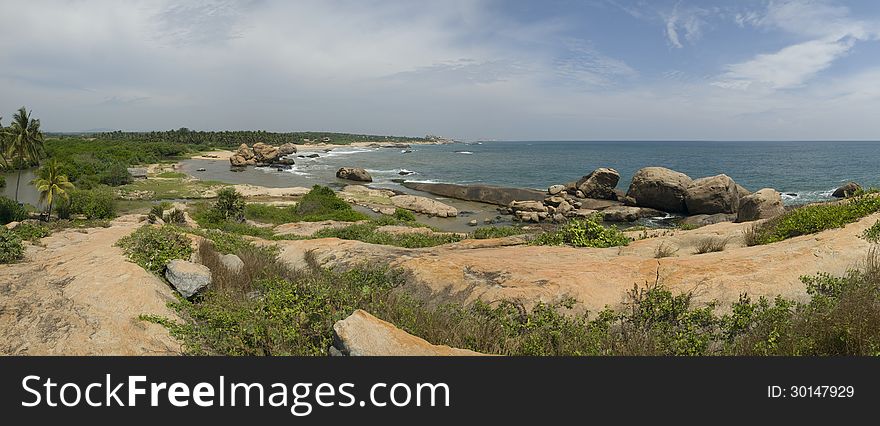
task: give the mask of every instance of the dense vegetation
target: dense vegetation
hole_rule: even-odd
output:
[[[802,235],[817,233],[828,229],[839,228],[876,212],[880,211],[880,197],[875,194],[864,194],[859,196],[839,202],[820,204],[808,205],[794,209],[761,223],[755,225],[745,233],[745,237],[747,245],[767,244]]]
[[[228,148],[236,147],[243,143],[250,145],[257,142],[261,142],[273,145],[281,145],[285,143],[303,144],[306,139],[313,142],[320,142],[329,138],[329,143],[346,145],[355,142],[393,142],[424,141],[424,138],[324,132],[291,132],[279,133],[263,131],[196,131],[185,128],[175,130],[146,132],[125,132],[119,131],[99,133],[92,135],[85,135],[108,141],[141,142],[168,142],[178,144]]]
[[[192,249],[189,237],[173,227],[157,227],[149,225],[144,225],[133,233],[119,240],[116,245],[122,248],[127,256],[134,262],[149,271],[159,274],[163,273],[166,265],[170,261],[176,259],[189,259]]]
[[[615,227],[606,227],[602,225],[600,217],[572,220],[558,226],[556,230],[544,233],[538,236],[533,240],[533,244],[540,245],[569,245],[575,247],[588,247],[603,248],[628,245],[632,240]]]
[[[477,239],[485,239],[506,237],[510,236],[526,234],[527,232],[520,227],[512,226],[501,226],[497,227],[493,226],[481,227],[474,230],[473,237]]]
[[[333,190],[327,187],[316,185],[299,200],[295,206],[279,207],[262,204],[248,204],[244,210],[244,216],[248,219],[264,223],[279,224],[305,221],[312,222],[329,220],[346,221],[352,221],[367,220],[368,216],[354,210],[352,206],[337,196]]]
[[[24,249],[21,238],[15,233],[6,229],[5,227],[0,227],[0,264],[12,263],[21,259],[24,254]]]

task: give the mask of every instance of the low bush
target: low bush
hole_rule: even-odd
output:
[[[6,264],[15,262],[22,259],[24,255],[24,249],[21,238],[16,233],[9,231],[4,227],[0,227],[0,264]]]
[[[396,208],[393,217],[394,219],[405,222],[416,222],[416,217],[413,212],[405,209],[400,208]]]
[[[326,228],[315,233],[312,238],[326,238],[333,237],[348,240],[355,240],[368,243],[410,248],[418,248],[431,247],[461,241],[462,237],[452,233],[432,234],[426,233],[407,233],[395,234],[378,231],[379,224],[372,222],[359,223],[340,228]]]
[[[28,211],[24,206],[20,205],[13,200],[5,197],[0,196],[0,225],[4,225],[11,222],[24,220],[28,218]]]
[[[2,188],[6,186],[6,182],[5,177],[4,175],[0,175],[0,188]]]
[[[749,231],[752,235],[747,236],[747,242],[758,244],[766,244],[780,241],[797,236],[811,234],[834,228],[839,228],[874,213],[880,211],[880,197],[872,193],[863,195],[838,202],[803,206],[789,211],[759,224]]]
[[[655,258],[663,258],[670,257],[674,256],[679,249],[663,241],[655,250]]]
[[[87,219],[113,219],[116,215],[116,208],[114,195],[110,189],[106,187],[96,187],[96,188],[85,190],[77,190],[69,191],[69,197],[65,200],[60,200],[55,209],[59,219],[68,219],[73,215],[80,214],[84,215]]]
[[[37,224],[26,222],[20,224],[13,229],[12,232],[17,235],[23,240],[26,241],[36,242],[43,238],[48,236],[51,234],[51,230],[47,227],[41,224]]]
[[[315,185],[312,190],[301,198],[295,207],[295,211],[298,216],[300,221],[320,221],[327,220],[350,221],[352,222],[369,219],[366,215],[356,211],[346,202],[337,196],[333,190],[327,187]]]
[[[876,243],[880,242],[880,219],[875,224],[870,227],[863,232],[862,237],[869,242]]]
[[[695,247],[695,254],[703,254],[715,252],[720,252],[724,250],[729,242],[729,238],[725,238],[715,237],[708,236],[703,238],[698,241]]]
[[[519,235],[526,233],[522,228],[514,226],[502,226],[498,227],[492,226],[487,227],[481,227],[474,230],[473,237],[477,239],[483,239],[498,238]]]
[[[126,164],[119,162],[117,162],[112,164],[105,170],[101,172],[97,175],[97,181],[101,184],[115,187],[131,183],[133,181],[133,177],[128,171]]]
[[[561,225],[554,231],[543,233],[533,240],[533,244],[540,245],[569,245],[575,247],[588,247],[603,248],[628,245],[632,240],[614,226],[610,227],[604,227],[596,217],[583,219],[573,220]]]
[[[144,225],[131,234],[119,240],[116,245],[122,248],[129,259],[146,269],[157,274],[162,274],[167,263],[174,259],[181,259],[188,260],[193,251],[188,236],[171,226],[156,227],[151,225]]]
[[[174,208],[170,210],[169,209],[168,213],[163,216],[163,221],[168,224],[175,224],[179,225],[187,223],[186,222],[184,211],[176,208]]]
[[[237,222],[243,222],[244,218],[245,202],[244,197],[231,187],[226,187],[221,189],[217,192],[218,196],[217,200],[211,210],[210,214],[217,220],[221,220]]]

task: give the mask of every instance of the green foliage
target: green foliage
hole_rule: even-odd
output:
[[[244,197],[231,187],[227,187],[218,191],[218,198],[212,209],[212,215],[217,218],[226,221],[243,222],[244,218],[245,202]]]
[[[295,207],[295,212],[300,221],[305,221],[310,222],[327,220],[350,221],[356,221],[368,219],[367,216],[354,210],[349,204],[337,196],[333,190],[327,187],[316,185],[309,192],[301,198]]]
[[[473,237],[477,239],[485,239],[506,237],[516,235],[521,235],[525,233],[520,227],[512,226],[502,226],[498,227],[492,226],[487,227],[481,227],[474,230]]]
[[[273,145],[281,145],[285,143],[303,143],[305,139],[319,143],[323,138],[329,138],[331,144],[347,145],[353,142],[398,142],[425,141],[425,138],[340,133],[324,132],[302,132],[280,133],[261,131],[193,131],[186,128],[181,128],[176,130],[147,132],[124,132],[120,131],[101,133],[93,135],[100,140],[109,142],[146,143],[162,143],[186,146],[238,147],[242,143],[251,145],[257,142],[261,142]]]
[[[133,261],[147,270],[157,274],[163,273],[168,262],[174,259],[188,259],[192,253],[191,243],[188,237],[175,228],[169,226],[159,227],[144,225],[131,234],[119,240],[116,245],[122,248],[127,256]]]
[[[628,245],[632,240],[614,226],[610,227],[605,227],[599,223],[596,217],[578,220],[573,220],[559,226],[556,231],[546,232],[538,236],[533,242],[533,244],[540,245],[568,245],[576,247],[588,247],[603,248]]]
[[[392,217],[397,220],[405,222],[415,222],[416,220],[414,213],[408,210],[400,208],[396,208],[394,213]]]
[[[6,186],[6,180],[4,175],[0,175],[0,188],[2,188]],[[2,170],[1,168],[0,170]]]
[[[72,215],[79,214],[85,215],[87,219],[111,219],[115,217],[116,213],[116,208],[114,195],[110,189],[106,187],[95,187],[97,188],[86,190],[73,190],[69,192],[69,196],[67,200],[61,200],[55,208],[59,218],[63,219],[70,218]]]
[[[876,243],[880,242],[880,219],[875,224],[870,227],[863,232],[862,237],[863,238],[868,241],[876,244]]]
[[[359,223],[340,228],[328,228],[320,230],[314,234],[312,238],[326,238],[333,237],[348,240],[355,240],[368,243],[410,248],[418,248],[431,247],[456,242],[462,239],[459,235],[451,233],[407,233],[395,234],[378,231],[379,224],[372,222]]]
[[[97,179],[101,184],[115,187],[131,183],[134,180],[125,164],[120,162],[115,162],[110,164],[108,168],[102,171],[97,175]]]
[[[4,228],[0,228],[0,264],[12,263],[22,259],[24,255],[24,249],[21,238],[16,233],[9,231]]]
[[[160,178],[179,179],[185,178],[188,176],[184,173],[178,172],[164,172],[159,174],[156,176]]]
[[[28,213],[26,208],[20,205],[13,200],[5,197],[0,196],[0,226],[15,221],[21,221],[28,218]]]
[[[17,235],[21,240],[26,241],[36,242],[43,238],[48,236],[51,234],[51,230],[47,227],[41,224],[36,224],[29,222],[23,222],[14,228],[11,232]]]
[[[163,216],[163,221],[168,224],[185,224],[186,222],[185,218],[184,211],[175,208],[168,211],[169,212]]]
[[[868,194],[834,203],[809,205],[794,209],[758,225],[750,231],[751,235],[747,235],[747,243],[760,244],[766,244],[780,241],[797,236],[811,234],[830,229],[839,228],[874,213],[880,211],[880,197],[873,194]]]

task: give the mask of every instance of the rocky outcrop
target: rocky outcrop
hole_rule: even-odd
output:
[[[690,216],[683,218],[679,224],[696,228],[723,222],[731,222],[736,220],[738,214],[719,213],[710,215],[706,214],[702,214]]]
[[[566,186],[564,185],[553,185],[548,188],[548,194],[552,195],[556,195],[566,190]]]
[[[232,253],[223,255],[219,257],[220,262],[226,270],[235,274],[241,273],[244,267],[244,263],[240,257]]]
[[[739,193],[735,182],[731,178],[723,174],[702,178],[694,180],[688,185],[685,196],[685,202],[687,209],[687,213],[692,215],[701,214],[705,214],[709,215],[721,213],[736,213],[739,202]]]
[[[581,198],[605,199],[610,200],[617,200],[617,196],[615,189],[619,181],[620,177],[619,173],[615,170],[610,168],[599,168],[578,180],[575,186],[583,194]]]
[[[368,182],[372,182],[372,177],[366,170],[362,168],[342,167],[336,173],[336,177],[342,179],[355,181]]]
[[[388,322],[381,320],[362,310],[356,310],[352,315],[335,323],[333,327],[333,347],[330,352],[337,355],[354,356],[478,356],[484,354],[464,349],[459,349],[441,345],[434,345],[420,338],[404,332]]]
[[[172,285],[183,297],[190,298],[210,284],[212,280],[212,275],[210,270],[206,266],[182,260],[176,259],[169,262],[166,268],[165,277]]]
[[[612,206],[601,211],[604,221],[613,222],[634,222],[642,218],[655,217],[661,217],[665,216],[665,213],[654,209],[638,207],[624,206]]]
[[[742,186],[738,184],[736,184],[737,193],[739,198],[741,198],[751,194],[749,190]]]
[[[232,155],[229,159],[232,166],[243,167],[256,164],[256,160],[253,151],[245,144],[241,144],[239,148]]]
[[[435,200],[425,197],[410,195],[397,195],[390,198],[393,206],[425,214],[430,216],[445,217],[456,217],[459,211],[455,208]]]
[[[652,208],[672,213],[687,213],[687,208],[685,201],[688,186],[692,183],[692,179],[686,175],[663,167],[646,167],[636,171],[626,196],[632,198],[637,206]]]
[[[838,198],[846,198],[850,197],[862,189],[862,188],[858,183],[854,182],[849,182],[836,189],[832,194],[833,197]]]
[[[278,149],[279,156],[285,156],[297,153],[297,149],[295,145],[292,143],[286,143],[277,148]]]
[[[780,193],[770,188],[765,188],[740,199],[736,222],[744,222],[772,218],[785,212]]]
[[[436,195],[469,201],[479,202],[504,206],[508,206],[512,201],[519,200],[532,200],[536,201],[543,200],[546,194],[545,192],[531,189],[502,187],[486,185],[464,185],[408,182],[404,182],[403,186],[414,190],[426,192]]]
[[[267,165],[273,163],[280,155],[280,150],[276,147],[260,142],[253,144],[253,148],[254,155],[256,159],[257,164],[265,164]]]

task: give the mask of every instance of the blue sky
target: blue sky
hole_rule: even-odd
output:
[[[574,0],[562,1],[270,1],[114,1],[105,0],[35,1],[17,3],[14,13],[0,14],[0,115],[8,117],[21,104],[33,109],[47,130],[74,131],[101,128],[148,130],[184,127],[208,129],[327,130],[409,135],[438,134],[467,139],[712,139],[735,140],[880,139],[880,2],[819,0],[675,1]]]

